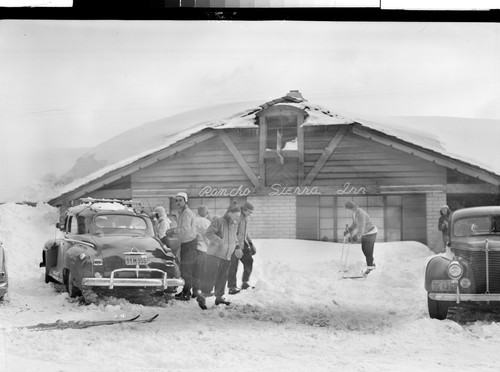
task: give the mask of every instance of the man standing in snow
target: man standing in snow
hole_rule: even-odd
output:
[[[447,205],[443,205],[440,210],[440,215],[438,223],[438,230],[442,232],[442,238],[444,246],[444,252],[446,249],[446,247],[448,243],[449,229],[449,223],[451,214],[451,210],[450,209]]]
[[[344,236],[350,234],[354,240],[361,240],[361,246],[363,254],[365,255],[367,267],[364,273],[366,275],[370,272],[375,269],[374,256],[374,246],[378,230],[376,226],[372,222],[370,217],[367,212],[360,208],[354,203],[352,201],[348,201],[344,204],[346,209],[352,212],[353,223],[344,232]]]
[[[203,205],[198,208],[198,214],[195,218],[195,222],[197,233],[197,247],[195,265],[193,275],[193,292],[192,297],[196,297],[196,293],[197,294],[201,287],[201,283],[205,264],[208,245],[208,240],[205,236],[206,231],[211,223],[209,219],[209,212],[206,206]]]
[[[187,194],[183,192],[180,192],[176,195],[175,200],[179,209],[178,226],[175,231],[178,235],[181,243],[180,251],[181,275],[185,282],[182,292],[175,295],[176,300],[189,301],[191,297],[191,291],[193,284],[193,271],[195,264],[196,258],[197,242],[196,238],[197,234],[195,223],[195,215],[187,204],[188,198]]]
[[[253,255],[257,252],[250,238],[247,234],[248,222],[249,217],[253,213],[254,207],[250,202],[245,202],[241,209],[241,214],[238,226],[238,230],[237,234],[239,247],[243,247],[243,256],[239,259],[233,254],[228,274],[228,280],[229,294],[236,294],[240,292],[240,290],[237,286],[237,271],[240,260],[243,265],[242,284],[241,289],[244,290],[250,287],[249,281],[253,266]]]
[[[160,206],[158,206],[153,210],[153,215],[156,221],[156,223],[155,227],[157,235],[162,242],[166,245],[167,245],[167,236],[166,234],[171,225],[171,221],[170,220],[167,216],[164,207]]]
[[[208,228],[205,235],[209,241],[207,252],[204,274],[201,284],[201,290],[197,295],[197,301],[200,307],[204,310],[206,309],[206,297],[210,296],[215,285],[215,305],[223,304],[227,305],[231,304],[223,298],[225,290],[231,258],[234,252],[237,258],[241,258],[243,253],[238,244],[237,236],[238,218],[240,217],[241,209],[235,202],[227,210],[224,216],[220,217],[215,217]]]

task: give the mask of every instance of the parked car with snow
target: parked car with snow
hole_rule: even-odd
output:
[[[83,289],[150,288],[156,291],[174,291],[185,283],[179,276],[179,268],[178,261],[169,248],[164,245],[155,235],[152,220],[137,203],[129,201],[84,198],[80,205],[69,208],[65,214],[64,223],[56,225],[62,232],[62,237],[51,239],[44,245],[40,266],[45,268],[45,282],[58,282],[64,284],[70,296],[74,297],[81,294]]]
[[[476,306],[489,307],[500,304],[500,206],[490,206],[460,209],[452,213],[450,221],[449,242],[450,255],[437,255],[427,263],[425,275],[425,288],[428,293],[428,310],[431,318],[440,319],[445,319],[450,306]]]
[[[4,297],[7,292],[8,288],[8,278],[6,262],[6,256],[5,251],[3,247],[3,243],[1,241],[0,244],[0,300],[3,300]]]

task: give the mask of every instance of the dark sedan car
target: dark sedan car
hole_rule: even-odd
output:
[[[44,247],[40,266],[45,268],[45,282],[55,281],[64,284],[71,298],[80,295],[83,289],[150,288],[156,291],[174,291],[185,283],[179,276],[178,261],[171,251],[155,236],[152,222],[149,216],[130,201],[95,199],[82,199],[83,204],[67,209],[63,225],[58,225],[64,237],[49,240]]]
[[[446,255],[437,255],[428,262],[425,275],[425,288],[428,293],[428,310],[431,318],[440,319],[446,319],[449,308],[453,306],[473,306],[488,307],[500,305],[500,206],[490,206],[460,209],[452,213],[450,221],[449,238],[449,245],[450,253]]]

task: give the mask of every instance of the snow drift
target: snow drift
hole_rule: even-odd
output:
[[[60,286],[43,283],[43,269],[38,267],[44,242],[55,235],[56,209],[44,204],[33,207],[24,205],[0,204],[0,235],[8,254],[10,290],[5,302],[0,304],[0,370],[10,372],[33,370],[42,371],[176,371],[180,370],[297,371],[330,371],[334,370],[357,371],[496,371],[496,358],[500,344],[500,326],[496,322],[482,320],[461,324],[448,320],[442,321],[432,320],[427,316],[426,294],[423,287],[424,265],[432,253],[426,246],[416,242],[377,243],[375,247],[376,270],[365,280],[339,280],[342,244],[299,240],[256,240],[257,252],[252,280],[256,288],[227,298],[233,302],[229,307],[216,307],[211,298],[208,302],[208,311],[202,311],[193,300],[188,303],[162,298],[140,303],[111,297],[87,306],[69,297]],[[125,324],[84,329],[72,329],[38,332],[19,327],[62,320],[92,320],[121,319],[140,314],[145,317],[159,313],[158,319],[150,324]],[[358,244],[349,246],[349,267],[355,271],[363,266],[363,257]]]

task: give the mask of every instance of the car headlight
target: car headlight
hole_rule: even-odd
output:
[[[447,272],[451,279],[457,279],[461,277],[463,273],[463,269],[461,265],[460,265],[458,261],[453,261],[448,265]]]
[[[471,282],[470,279],[466,278],[462,278],[460,281],[460,285],[464,288],[468,288],[471,286]]]

